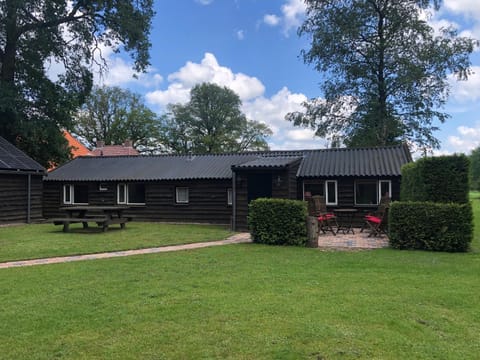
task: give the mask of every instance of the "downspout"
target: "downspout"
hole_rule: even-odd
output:
[[[31,221],[31,174],[28,174],[27,177],[27,223],[29,224]]]
[[[235,171],[232,170],[232,230],[235,231],[236,231],[236,206],[236,175]]]

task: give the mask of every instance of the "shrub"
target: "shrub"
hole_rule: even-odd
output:
[[[393,202],[390,208],[389,217],[389,234],[390,244],[393,248],[402,249],[417,249],[438,251],[459,252],[468,251],[473,236],[472,209],[470,204],[419,202]]]
[[[462,203],[468,203],[469,183],[469,158],[463,154],[457,155],[433,157],[420,159],[413,163],[406,164],[402,168],[401,201],[426,201],[447,203],[451,202]]]
[[[305,202],[296,200],[261,198],[253,201],[249,204],[248,224],[254,242],[266,244],[279,245],[291,245],[304,246],[307,241],[306,223],[307,209]]]

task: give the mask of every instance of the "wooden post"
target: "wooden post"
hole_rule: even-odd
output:
[[[307,243],[307,247],[314,247],[314,248],[318,247],[318,221],[317,217],[312,216],[308,216],[306,221],[307,231],[308,240]]]

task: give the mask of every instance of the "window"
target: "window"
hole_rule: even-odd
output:
[[[177,187],[176,190],[176,203],[184,204],[188,204],[189,202],[189,188],[187,187]]]
[[[383,195],[388,194],[389,197],[391,197],[391,180],[357,180],[355,183],[355,205],[378,205],[380,200]]]
[[[77,185],[67,184],[63,186],[63,204],[88,204],[88,185]]]
[[[233,203],[233,193],[232,188],[227,188],[227,205],[232,205]]]
[[[319,182],[315,183],[304,183],[304,194],[309,194],[307,195],[311,196],[317,195],[324,196],[325,193],[324,188],[324,183],[322,182]]]
[[[311,180],[309,180],[313,182],[308,182],[304,183],[304,196],[314,196],[316,195],[325,196],[327,205],[338,205],[337,186],[337,181],[335,180],[318,181],[314,182]]]
[[[329,205],[337,205],[337,181],[335,180],[328,180],[325,182],[326,198],[326,204]]]
[[[117,204],[138,204],[142,205],[145,204],[145,185],[136,183],[131,183],[127,184],[118,184],[117,189]]]
[[[388,195],[389,198],[391,198],[391,181],[389,180],[380,180],[379,183],[379,198],[380,200],[383,196]]]

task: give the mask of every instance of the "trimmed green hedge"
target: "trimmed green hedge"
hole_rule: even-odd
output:
[[[419,202],[393,202],[390,208],[389,215],[389,234],[390,246],[399,249],[415,249],[454,252],[463,252],[468,251],[473,235],[473,217],[471,204]]]
[[[249,204],[248,226],[254,242],[275,245],[290,245],[305,246],[307,242],[307,232],[306,227],[307,207],[305,202],[296,200],[279,199],[271,198],[261,198],[253,201]]]
[[[406,164],[402,168],[401,201],[426,201],[446,203],[452,202],[459,203],[469,203],[469,160],[467,156],[463,154],[457,155],[423,158],[413,163]]]

